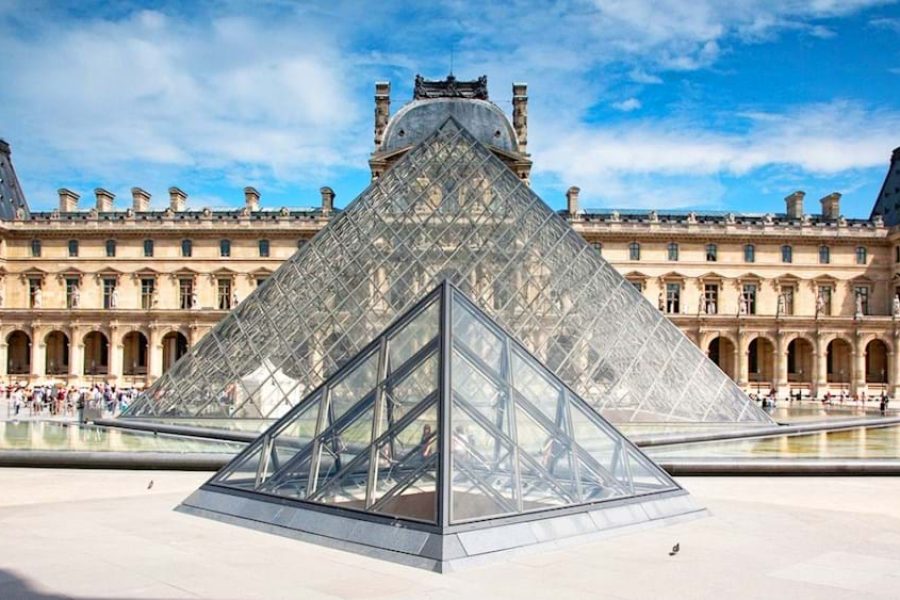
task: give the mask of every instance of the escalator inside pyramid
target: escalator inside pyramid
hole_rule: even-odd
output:
[[[526,548],[535,549],[559,540],[580,540],[651,524],[663,524],[704,515],[682,488],[455,287],[444,281],[286,414],[179,507],[181,511],[440,571]]]
[[[426,86],[386,124],[371,162],[374,180],[361,194],[200,341],[130,407],[125,417],[237,426],[244,421],[266,424],[284,415],[411,306],[425,292],[446,279],[461,290],[599,413],[618,426],[637,425],[663,429],[673,424],[749,426],[773,423],[707,356],[571,228],[565,217],[552,210],[527,184],[531,162],[512,124],[481,88],[474,91],[454,81]]]

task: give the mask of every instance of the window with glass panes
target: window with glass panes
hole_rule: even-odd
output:
[[[224,240],[220,240],[220,257],[231,257],[231,241],[226,239],[222,239]]]
[[[711,243],[706,245],[706,262],[717,262],[717,245]]]
[[[704,312],[707,314],[718,314],[718,307],[719,285],[716,283],[704,283]]]
[[[742,287],[742,292],[743,308],[746,314],[752,315],[756,314],[757,292],[758,288],[756,283],[745,283]]]
[[[752,244],[746,244],[744,247],[744,261],[750,263],[755,262],[755,246]]]
[[[300,238],[297,242],[297,249],[301,249],[306,243],[308,240],[304,238]]]
[[[143,253],[144,257],[154,257],[154,240],[144,240],[143,245]]]
[[[36,239],[32,240],[30,245],[31,253],[31,257],[40,257],[42,248],[41,241]]]
[[[78,240],[70,240],[67,245],[68,247],[68,257],[77,257],[79,253],[79,244]]]
[[[593,241],[592,243],[591,241],[591,245],[601,256],[603,252],[603,245],[601,242],[597,241]]]
[[[192,306],[192,299],[194,287],[193,278],[179,278],[179,307],[182,309],[190,309]]]
[[[259,254],[260,257],[270,257],[270,242],[266,239],[262,239],[264,240],[259,240],[258,244]]]
[[[144,310],[148,310],[152,309],[154,304],[155,284],[155,278],[141,278],[141,305]]]
[[[108,309],[113,308],[113,293],[116,287],[116,279],[112,277],[106,277],[102,279],[103,299],[103,308]]]
[[[192,257],[192,241],[188,239],[185,240],[182,240],[181,245],[181,253],[182,257]]]
[[[77,307],[76,297],[79,284],[79,279],[76,277],[68,277],[65,279],[66,293],[66,307],[70,309]]]
[[[255,283],[257,287],[258,287],[264,283],[268,278],[267,276],[257,276],[255,279]]]
[[[669,261],[679,261],[679,248],[677,243],[670,242],[667,247],[667,257]]]
[[[629,260],[633,260],[635,261],[640,260],[640,256],[641,252],[640,244],[636,242],[629,243]]]
[[[116,240],[107,240],[105,243],[106,257],[116,257]]]
[[[231,308],[232,300],[232,282],[230,278],[219,278],[217,281],[217,305],[220,310],[228,310]]]
[[[855,251],[856,261],[856,265],[867,265],[867,251],[866,247],[862,246],[858,246]]]
[[[830,248],[824,245],[819,247],[819,264],[830,264]]]
[[[863,315],[869,315],[869,305],[870,289],[868,286],[858,285],[854,287],[854,297],[859,299],[859,304]]]
[[[781,248],[781,259],[783,263],[792,263],[792,245],[783,245]]]
[[[643,291],[643,281],[630,279],[629,282],[636,290],[642,293]]]
[[[680,313],[680,303],[681,283],[669,282],[666,285],[666,312],[669,313],[676,314]]]

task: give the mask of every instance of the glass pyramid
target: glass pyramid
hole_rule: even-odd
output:
[[[528,515],[537,518],[591,511],[609,503],[640,502],[663,495],[681,497],[685,492],[665,473],[458,290],[445,281],[299,403],[206,484],[200,491],[240,495],[243,500],[230,511],[233,517],[249,518],[247,499],[343,515],[353,514],[397,527],[399,523],[426,525],[425,531],[447,536],[456,528],[484,528]],[[211,503],[195,496],[185,502],[188,507],[208,509]],[[674,512],[697,512],[692,504],[676,504]],[[650,513],[638,511],[632,518],[646,522]],[[328,536],[342,537],[340,527]]]
[[[772,421],[710,360],[507,167],[452,117],[387,171],[231,313],[132,405],[126,417],[276,418],[284,414],[361,349],[363,344],[413,305],[414,299],[446,278],[473,298],[478,307],[523,341],[526,347],[593,407],[613,422],[723,422],[768,423]]]

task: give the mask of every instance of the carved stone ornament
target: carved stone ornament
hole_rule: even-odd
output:
[[[484,75],[473,81],[458,81],[454,75],[450,74],[445,80],[427,80],[420,75],[416,75],[414,87],[414,100],[440,98],[462,98],[488,100],[487,81],[488,76]]]

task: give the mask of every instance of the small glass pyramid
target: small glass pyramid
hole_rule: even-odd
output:
[[[247,419],[280,417],[336,371],[369,340],[407,310],[421,294],[446,279],[466,292],[478,307],[518,337],[526,347],[584,399],[613,422],[769,424],[773,422],[718,367],[531,190],[497,157],[451,117],[378,179],[197,344],[129,408],[125,417]]]
[[[300,510],[324,510],[372,523],[420,525],[436,535],[448,535],[455,528],[489,527],[530,516],[536,519],[590,512],[609,503],[640,502],[660,496],[683,496],[683,489],[451,284],[445,282],[435,289],[270,428],[185,503],[189,509],[209,510],[210,504],[201,493],[237,493],[244,499],[232,517],[248,518],[246,500],[277,501]],[[645,510],[632,519],[650,521]],[[329,536],[342,538],[339,527]]]

